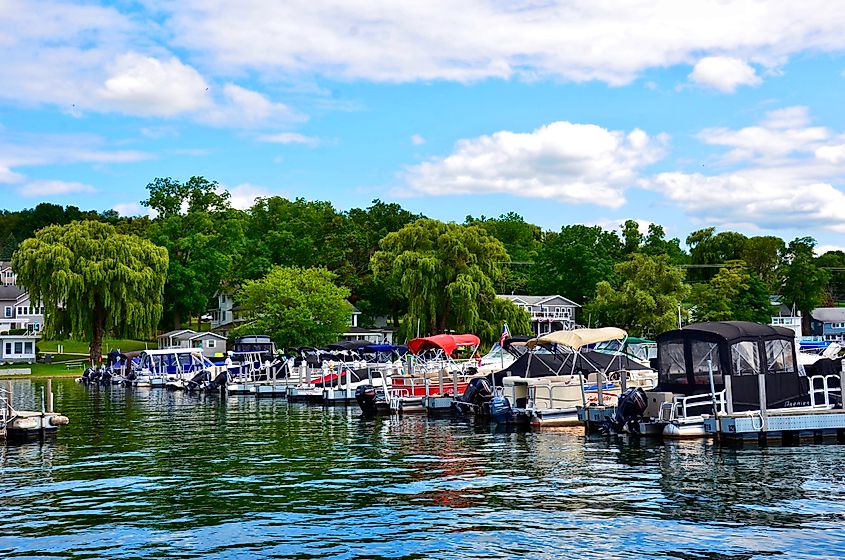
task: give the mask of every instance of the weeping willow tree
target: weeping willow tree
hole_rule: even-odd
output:
[[[117,233],[112,225],[91,221],[76,221],[64,226],[52,225],[39,230],[35,236],[24,241],[13,255],[12,263],[19,284],[28,290],[32,301],[42,301],[45,311],[45,336],[61,338],[66,337],[90,340],[89,355],[93,363],[101,362],[102,342],[106,333],[125,338],[145,338],[151,336],[161,317],[163,292],[168,264],[167,250],[137,236]]]
[[[404,334],[409,337],[416,335],[418,325],[421,334],[438,334],[452,330],[476,334],[487,343],[497,340],[502,330],[503,323],[507,322],[512,333],[519,334],[531,332],[528,314],[509,301],[496,297],[494,286],[503,274],[502,265],[510,260],[502,243],[478,225],[465,226],[428,219],[421,219],[385,236],[380,243],[380,250],[373,255],[371,265],[376,279],[399,287],[399,291],[407,298],[409,311],[404,318],[402,328]]]

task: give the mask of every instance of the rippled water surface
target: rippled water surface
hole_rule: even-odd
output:
[[[499,558],[845,558],[845,445],[823,445],[777,448],[721,448],[705,442],[666,443],[584,436],[580,430],[510,433],[452,418],[398,417],[364,420],[356,409],[331,409],[244,397],[196,397],[161,390],[123,389],[89,390],[69,380],[55,381],[56,408],[72,420],[52,442],[0,447],[0,558]],[[39,393],[40,383],[16,382],[20,400]]]

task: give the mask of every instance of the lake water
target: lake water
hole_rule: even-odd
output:
[[[699,441],[668,443],[584,436],[581,430],[510,433],[452,418],[398,417],[364,420],[356,409],[332,409],[245,397],[196,397],[155,389],[88,389],[69,380],[55,381],[56,409],[72,419],[52,442],[0,446],[0,558],[377,558],[663,558],[670,559],[845,558],[845,445],[725,448]],[[32,399],[40,390],[40,382],[16,381],[19,399]]]

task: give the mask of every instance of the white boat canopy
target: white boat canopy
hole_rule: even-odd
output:
[[[566,346],[575,350],[579,349],[585,345],[614,340],[621,340],[627,338],[627,332],[622,329],[614,327],[605,327],[592,329],[587,328],[571,330],[564,330],[552,332],[530,340],[525,344],[530,348],[543,344],[557,344]]]

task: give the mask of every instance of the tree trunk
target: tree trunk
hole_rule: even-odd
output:
[[[174,319],[173,328],[175,330],[180,330],[181,328],[181,315],[179,311],[174,311],[173,314],[173,321]]]
[[[106,313],[101,303],[96,303],[94,308],[92,330],[92,339],[89,348],[89,359],[93,365],[100,365],[102,362],[102,344],[105,332],[105,325]]]

